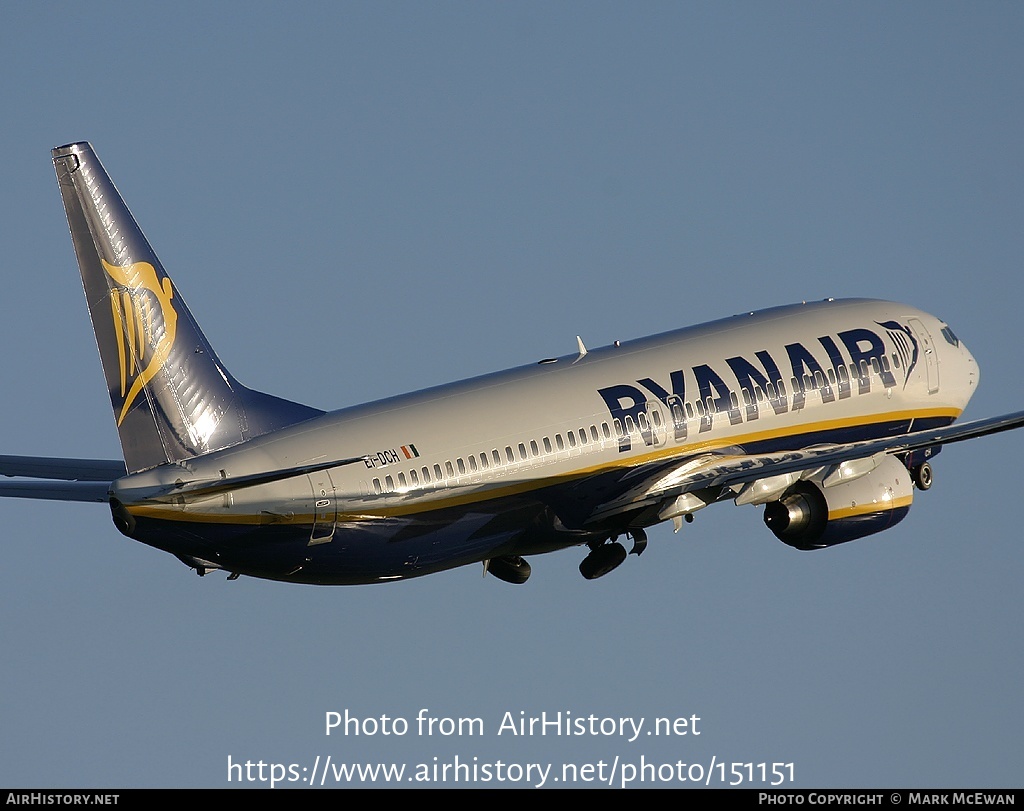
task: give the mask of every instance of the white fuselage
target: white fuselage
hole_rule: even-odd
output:
[[[302,571],[315,582],[350,582],[343,572],[312,577],[318,557],[344,570],[346,552],[359,558],[359,582],[424,573],[517,549],[548,549],[584,542],[590,531],[608,532],[608,527],[588,527],[586,516],[559,508],[559,493],[582,481],[650,464],[739,449],[760,452],[865,439],[951,422],[959,416],[976,387],[979,371],[969,352],[938,319],[913,308],[883,301],[847,300],[790,306],[752,313],[325,414],[277,432],[175,465],[165,465],[115,481],[112,495],[162,540],[178,527],[187,535],[198,525],[220,529],[219,561],[241,570],[230,545],[259,546],[260,529],[275,540],[286,527],[302,532],[302,559],[283,569]],[[201,499],[151,499],[178,480],[215,481],[328,460],[359,457],[360,462]],[[377,572],[353,548],[372,536],[398,547],[407,535],[408,554],[387,554]],[[493,519],[507,509],[526,512],[533,502],[538,525],[517,533]]]

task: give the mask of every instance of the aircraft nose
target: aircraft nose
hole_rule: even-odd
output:
[[[969,385],[976,387],[980,381],[980,369],[974,357],[967,347],[962,344],[961,346],[965,364],[967,366],[969,378]]]
[[[964,386],[964,405],[975,392],[980,381],[980,369],[973,355],[962,341],[958,340],[957,351],[959,358],[960,374],[958,375],[963,382]]]

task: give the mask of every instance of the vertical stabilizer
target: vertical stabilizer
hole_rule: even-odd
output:
[[[52,153],[127,468],[132,472],[216,450],[322,413],[311,408],[248,389],[235,380],[216,356],[88,142],[55,147]]]

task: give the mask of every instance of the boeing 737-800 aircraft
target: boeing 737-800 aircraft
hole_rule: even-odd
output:
[[[915,486],[926,490],[931,482],[930,460],[942,445],[1021,426],[1024,412],[962,425],[955,424],[979,382],[978,364],[947,324],[918,309],[881,300],[834,300],[776,308],[589,351],[580,340],[573,355],[329,413],[246,388],[233,378],[209,344],[88,143],[73,143],[52,152],[122,447],[124,462],[0,456],[1,495],[108,503],[117,529],[129,537],[171,553],[202,575],[212,570],[297,583],[358,584],[409,578],[476,562],[502,580],[523,583],[531,572],[525,556],[576,546],[584,547],[580,572],[591,580],[612,570],[628,556],[623,537],[638,556],[646,548],[646,528],[669,520],[678,527],[704,507],[725,500],[764,506],[764,521],[778,539],[801,550],[828,547],[891,527],[907,515]]]

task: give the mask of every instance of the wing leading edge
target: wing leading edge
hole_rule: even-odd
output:
[[[723,452],[701,454],[670,465],[660,463],[638,481],[634,474],[629,490],[596,506],[586,523],[598,523],[616,515],[646,507],[663,505],[661,520],[691,512],[705,505],[703,501],[685,498],[695,492],[715,488],[730,488],[737,496],[737,504],[757,504],[772,500],[801,477],[814,474],[828,486],[848,481],[872,471],[884,456],[898,456],[1014,429],[1024,426],[1024,410],[1001,416],[891,437],[836,445],[822,445],[764,454],[750,454]],[[672,499],[683,499],[679,504],[673,506]]]

